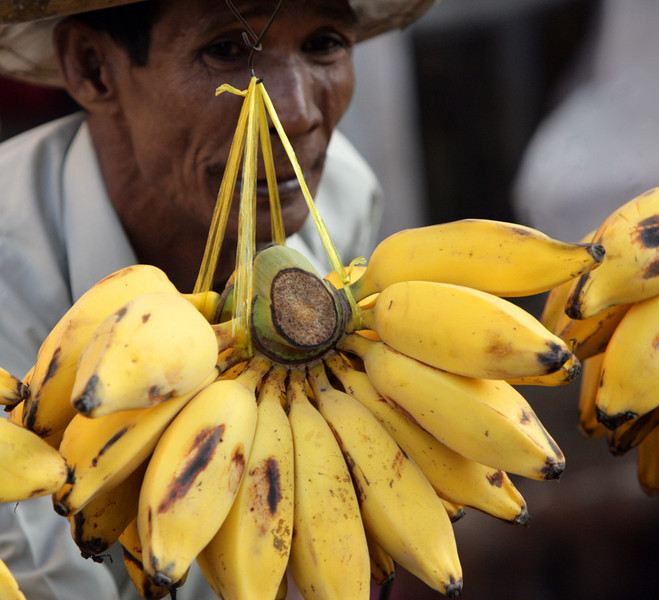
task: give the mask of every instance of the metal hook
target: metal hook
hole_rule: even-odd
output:
[[[245,27],[246,31],[242,33],[243,41],[250,50],[248,58],[248,66],[251,76],[255,78],[254,63],[254,58],[255,52],[260,52],[262,49],[262,40],[282,8],[285,0],[279,0],[277,5],[273,13],[260,35],[257,35],[237,9],[232,0],[226,0],[227,4],[234,15],[241,24]]]

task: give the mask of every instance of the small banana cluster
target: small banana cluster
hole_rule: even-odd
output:
[[[579,430],[588,438],[606,437],[610,451],[617,456],[637,447],[638,478],[642,489],[650,495],[659,494],[659,413],[659,395],[656,390],[659,379],[659,188],[654,188],[629,201],[610,214],[585,240],[602,244],[607,254],[599,269],[557,287],[549,293],[541,319],[544,325],[569,344],[576,356],[582,361],[583,369],[579,400]]]
[[[559,385],[574,380],[581,363],[567,343],[507,298],[549,291],[599,267],[604,257],[600,243],[566,244],[523,226],[487,220],[464,220],[396,233],[379,244],[367,266],[354,266],[347,282],[334,272],[322,279],[304,257],[286,246],[272,245],[254,257],[250,328],[238,317],[231,283],[222,293],[181,294],[160,270],[148,265],[130,266],[100,281],[77,301],[44,340],[33,368],[21,381],[3,371],[0,381],[0,397],[11,414],[2,424],[0,443],[23,448],[30,468],[15,460],[18,450],[1,446],[3,461],[17,471],[16,479],[0,482],[3,501],[52,493],[54,510],[70,521],[71,533],[83,556],[97,561],[116,540],[122,545],[127,570],[143,598],[162,598],[184,583],[190,566],[196,560],[219,598],[286,598],[287,567],[306,600],[368,600],[371,582],[389,583],[398,564],[447,597],[461,594],[462,573],[451,522],[472,508],[513,524],[527,524],[528,507],[509,474],[540,480],[558,479],[565,468],[564,455],[517,388],[521,384]]]

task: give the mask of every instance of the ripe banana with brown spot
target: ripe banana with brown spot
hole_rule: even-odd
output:
[[[218,344],[213,328],[198,310],[178,293],[155,292],[137,296],[111,314],[98,326],[81,352],[70,400],[77,411],[91,417],[99,417],[120,410],[145,408],[156,405],[174,396],[185,394],[204,380],[215,368],[218,355]]]
[[[601,244],[571,244],[552,239],[536,229],[516,224],[483,219],[464,219],[456,221],[400,231],[384,239],[374,250],[364,273],[350,287],[355,299],[360,300],[397,282],[416,280],[442,282],[463,285],[505,297],[530,295],[547,291],[566,281],[598,267],[605,255]]]
[[[580,277],[567,300],[566,312],[571,318],[578,319],[588,318],[613,305],[637,302],[659,294],[659,188],[653,188],[631,200],[614,211],[604,220],[594,235],[593,241],[600,244],[606,249],[606,255],[599,268]]]
[[[651,411],[659,406],[659,395],[657,389],[659,382],[659,295],[636,303],[631,306],[612,335],[604,355],[599,388],[597,393],[596,404],[598,419],[610,429],[615,429],[623,423]]]
[[[556,324],[555,332],[572,350],[577,357],[581,360],[605,351],[609,341],[615,330],[631,305],[627,304],[619,304],[607,308],[585,319],[572,319],[564,314]]]
[[[216,377],[216,372],[203,383],[187,394],[172,398],[154,407],[116,412],[103,417],[91,418],[78,413],[66,428],[59,450],[66,460],[71,472],[70,480],[53,495],[54,508],[61,516],[71,516],[94,498],[122,482],[151,454],[160,436],[181,409],[202,389],[211,383]]]
[[[72,538],[80,550],[83,558],[93,558],[107,551],[118,539],[121,534],[136,516],[137,512],[139,494],[148,459],[118,485],[88,502],[83,508],[68,518],[70,522]]]
[[[474,508],[497,518],[519,524],[527,524],[529,517],[526,503],[506,473],[468,459],[448,447],[407,418],[386,401],[373,385],[366,373],[355,370],[336,353],[327,358],[325,363],[339,380],[345,391],[358,400],[371,411],[403,450],[421,469],[439,496],[458,505]]]
[[[155,291],[178,292],[162,270],[149,265],[134,265],[120,270],[104,278],[82,295],[51,330],[41,346],[35,363],[30,385],[31,392],[27,400],[23,418],[25,426],[43,437],[62,431],[76,413],[70,401],[80,353],[96,328],[107,316],[136,296]]]
[[[531,385],[551,387],[565,385],[575,380],[579,377],[582,367],[581,362],[574,353],[558,370],[548,374],[533,376],[525,376],[514,378],[507,378],[506,382],[512,385]]]
[[[287,387],[287,395],[290,408],[288,416],[293,437],[295,490],[294,525],[289,564],[292,575],[305,600],[368,600],[370,584],[370,559],[359,505],[349,472],[338,444],[329,426],[307,397],[303,371],[291,371]]]
[[[620,455],[624,454],[641,443],[659,424],[659,407],[641,416],[627,422],[621,425],[614,430],[607,432],[607,439],[609,450],[615,455]]]
[[[33,432],[4,418],[0,418],[0,462],[3,466],[4,470],[0,483],[0,502],[14,502],[49,494],[54,492],[63,486],[70,474],[63,456]]]
[[[0,367],[0,405],[4,405],[7,411],[11,409],[23,401],[28,396],[29,388],[22,380],[14,376],[6,370]]]
[[[432,588],[450,597],[459,595],[462,588],[462,573],[450,519],[442,502],[420,469],[403,451],[371,412],[353,397],[331,386],[321,364],[310,369],[308,375],[313,394],[322,415],[333,431],[351,472],[359,500],[361,513],[366,530],[394,561],[419,578]]]
[[[142,544],[144,569],[159,587],[168,587],[181,578],[198,555],[214,536],[227,516],[245,473],[245,466],[252,447],[257,420],[256,386],[270,367],[269,361],[255,358],[237,378],[216,381],[203,389],[179,412],[160,438],[149,461],[140,492],[138,512],[138,528]]]
[[[565,459],[559,447],[546,430],[528,403],[516,389],[505,381],[470,378],[441,370],[416,360],[389,347],[383,342],[374,342],[353,334],[345,337],[340,344],[344,350],[356,353],[364,362],[366,372],[376,388],[390,402],[416,423],[452,449],[466,457],[491,467],[533,479],[546,480],[560,477],[565,467]]]
[[[421,281],[406,281],[390,285],[381,292],[373,309],[361,311],[361,324],[355,327],[375,330],[381,339],[395,349],[432,366],[466,376],[490,379],[506,379],[515,377],[544,375],[558,370],[572,355],[565,342],[550,332],[532,315],[513,303],[497,296],[459,285]]]
[[[174,584],[168,587],[157,586],[146,572],[142,564],[143,556],[142,544],[139,535],[137,523],[137,518],[134,518],[120,535],[119,540],[121,547],[123,560],[128,574],[140,596],[146,600],[157,600],[165,597],[171,594],[173,599],[175,588],[179,587],[184,584],[187,576],[187,572],[181,579]]]
[[[217,533],[196,559],[212,586],[226,600],[238,600],[244,598],[274,598],[285,574],[289,556],[293,529],[294,484],[293,443],[289,420],[279,400],[287,373],[283,367],[273,368],[261,384],[258,397],[258,418],[251,451],[247,460],[244,477],[228,514]]]

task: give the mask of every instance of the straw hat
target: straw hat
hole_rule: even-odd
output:
[[[55,0],[35,2],[18,2],[11,0],[0,0],[0,74],[40,85],[62,86],[52,44],[52,31],[59,20],[65,16],[93,10],[134,3],[142,0]],[[348,0],[357,17],[357,39],[361,41],[391,30],[404,28],[422,15],[436,0]]]

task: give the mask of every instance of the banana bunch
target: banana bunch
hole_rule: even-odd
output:
[[[182,585],[195,560],[220,599],[286,598],[288,570],[306,600],[368,600],[371,584],[390,585],[398,564],[447,597],[460,595],[463,579],[452,523],[472,508],[509,523],[526,525],[529,511],[510,475],[542,481],[559,479],[566,464],[561,451],[516,386],[523,384],[560,385],[575,379],[582,365],[569,344],[507,298],[560,288],[599,269],[605,255],[599,242],[563,243],[521,225],[472,219],[400,232],[382,241],[366,266],[353,266],[347,278],[335,272],[320,278],[306,258],[286,246],[273,245],[257,253],[252,263],[248,320],[241,314],[233,277],[223,292],[180,293],[158,268],[136,264],[103,279],[82,296],[58,322],[41,346],[34,366],[22,380],[0,371],[0,396],[10,413],[0,430],[2,444],[23,445],[26,456],[43,456],[30,464],[30,477],[0,487],[5,501],[52,493],[54,511],[70,521],[71,534],[83,557],[98,561],[114,542],[121,544],[127,571],[143,598],[163,598]],[[11,459],[12,467],[22,474],[20,461]]]
[[[583,368],[579,400],[579,430],[588,438],[606,437],[609,449],[616,456],[637,447],[639,485],[649,494],[659,494],[659,397],[656,393],[659,374],[659,188],[654,188],[627,202],[608,216],[596,231],[591,232],[583,239],[603,245],[607,253],[599,268],[576,279],[558,286],[549,293],[541,319],[544,325],[567,343],[582,362]]]

